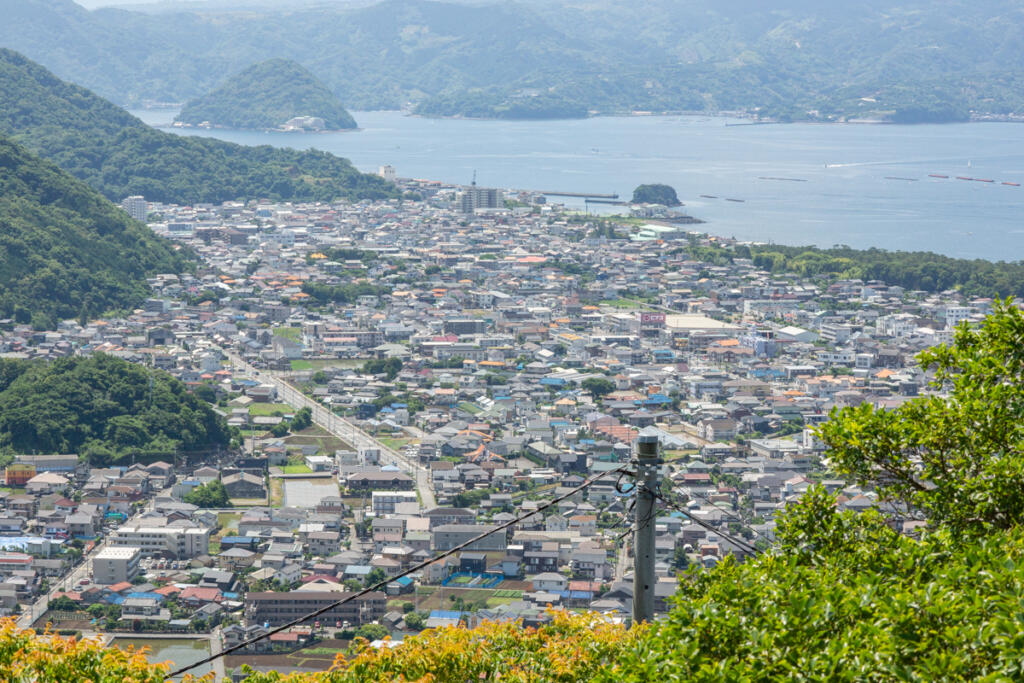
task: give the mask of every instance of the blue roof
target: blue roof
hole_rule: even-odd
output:
[[[540,380],[540,384],[545,385],[561,386],[565,384],[565,380],[561,378],[555,377],[545,377]]]
[[[129,598],[152,598],[157,600],[161,602],[164,600],[164,596],[158,593],[152,592],[132,592],[134,593],[129,593],[124,597]]]
[[[395,582],[402,586],[407,586],[413,583],[412,579],[407,576],[398,578]]]
[[[440,610],[432,610],[430,614],[430,618],[441,619],[452,619],[457,620],[462,618],[463,612],[458,611]]]
[[[221,543],[240,544],[257,544],[261,540],[257,537],[243,536],[227,536],[221,539]]]

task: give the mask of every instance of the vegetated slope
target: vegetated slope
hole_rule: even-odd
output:
[[[350,129],[356,127],[356,122],[335,95],[306,69],[293,61],[285,59],[271,59],[254,65],[230,77],[217,89],[187,103],[175,120],[194,125],[207,121],[215,126],[245,129],[265,129],[279,127],[295,116],[323,117],[326,130]]]
[[[191,393],[181,381],[162,371],[150,369],[112,356],[96,354],[88,357],[76,356],[52,361],[0,360],[0,450],[9,453],[75,453],[87,456],[93,464],[112,463],[131,454],[171,457],[177,452],[202,450],[228,445],[230,439],[225,421],[206,403]]]
[[[609,0],[471,4],[408,0],[387,0],[367,7],[323,6],[296,9],[207,14],[181,12],[153,15],[109,9],[89,12],[67,0],[0,0],[0,44],[20,49],[61,74],[120,102],[156,99],[181,101],[211,90],[223,76],[269,57],[287,57],[314,71],[346,104],[357,109],[396,108],[412,102],[420,113],[527,118],[648,110],[755,110],[785,119],[873,116],[903,121],[960,120],[971,110],[1004,114],[1024,108],[1024,11],[1014,0],[868,0],[856,3],[818,3],[796,0],[767,3],[658,0],[637,4]]]
[[[360,173],[347,160],[316,150],[301,151],[264,146],[250,147],[208,138],[184,137],[153,129],[115,105],[78,86],[61,81],[45,69],[12,50],[0,49],[0,134],[8,134],[114,200],[139,193],[151,201],[185,204],[257,198],[287,201],[330,201],[338,199],[386,198],[398,195],[395,187],[377,176]]]
[[[173,245],[157,236],[93,190],[47,161],[41,160],[7,138],[0,136],[0,317],[12,317],[19,323],[34,323],[38,328],[52,329],[56,321],[83,315],[96,315],[110,310],[131,308],[141,303],[149,290],[145,276],[163,272],[181,272],[189,261]]]

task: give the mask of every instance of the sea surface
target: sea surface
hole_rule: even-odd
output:
[[[170,129],[184,135],[210,136],[245,144],[265,144],[303,149],[313,147],[347,157],[362,171],[376,171],[381,164],[394,165],[399,176],[468,184],[475,174],[479,185],[518,189],[615,194],[627,200],[638,184],[659,182],[674,186],[690,214],[707,222],[699,228],[718,235],[785,244],[845,245],[905,250],[931,250],[955,257],[1024,260],[1024,124],[994,123],[901,126],[858,124],[830,125],[812,124],[752,125],[745,121],[699,116],[606,117],[555,121],[492,121],[420,118],[393,112],[353,112],[360,130],[317,134],[188,129]],[[170,110],[132,111],[150,125],[168,125],[177,112]],[[622,208],[591,205],[590,210],[605,213]],[[583,208],[582,200],[550,199]],[[993,181],[956,180],[957,175]]]

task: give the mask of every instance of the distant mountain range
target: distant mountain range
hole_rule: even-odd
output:
[[[182,204],[258,198],[280,201],[331,201],[339,199],[385,198],[398,196],[396,187],[377,176],[360,173],[347,160],[316,150],[298,151],[267,146],[247,147],[210,138],[184,137],[152,129],[119,107],[78,86],[65,83],[39,65],[12,50],[0,49],[0,134],[11,136],[39,155],[50,160],[116,202],[128,195],[143,195],[147,200]]]
[[[306,69],[293,61],[285,59],[270,59],[253,65],[239,73],[228,77],[222,85],[212,92],[188,102],[175,120],[184,123],[196,125],[207,122],[214,126],[242,129],[268,129],[279,128],[295,117],[311,117],[322,119],[322,130],[335,130],[356,128],[356,122],[335,95]]]
[[[22,51],[65,77],[122,104],[153,100],[182,102],[214,89],[226,75],[268,58],[289,58],[309,69],[353,109],[406,108],[423,114],[523,118],[652,111],[744,111],[782,119],[874,118],[908,122],[966,120],[973,112],[1002,116],[1024,112],[1024,8],[1015,0],[859,0],[853,4],[798,0],[757,1],[667,0],[627,3],[610,0],[526,0],[516,4],[490,2],[460,4],[422,0],[390,0],[367,6],[332,3],[307,8],[255,9],[245,12],[163,12],[158,14],[109,9],[88,11],[69,0],[0,0],[0,44]]]

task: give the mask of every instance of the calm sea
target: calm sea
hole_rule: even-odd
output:
[[[183,134],[216,137],[240,143],[322,149],[350,159],[360,170],[375,171],[380,164],[393,164],[400,176],[469,184],[475,170],[480,185],[521,189],[618,194],[627,199],[637,184],[659,182],[673,185],[691,214],[708,222],[701,228],[715,234],[787,244],[845,245],[906,250],[930,250],[958,257],[1024,260],[1024,124],[995,123],[905,126],[861,125],[745,125],[742,121],[696,116],[629,117],[533,122],[417,118],[393,112],[354,112],[360,131],[322,134],[264,133],[243,131],[172,129]],[[168,124],[177,112],[163,110],[131,112],[152,125]],[[957,175],[995,182],[956,180]]]

